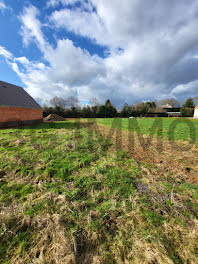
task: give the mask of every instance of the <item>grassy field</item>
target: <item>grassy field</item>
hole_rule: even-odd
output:
[[[185,180],[181,177],[176,177],[172,171],[164,171],[163,178],[158,172],[158,167],[149,163],[137,161],[124,151],[117,151],[112,142],[75,122],[66,121],[16,129],[0,130],[0,258],[0,263],[10,263],[75,264],[154,263],[197,263],[198,219],[198,185],[189,179]],[[148,133],[151,119],[138,119],[142,133]],[[112,120],[104,119],[98,121],[109,126]],[[127,123],[124,119],[123,128],[127,130]],[[186,139],[181,134],[177,139]]]
[[[156,136],[158,132],[158,134],[162,137],[173,140],[173,139],[178,140],[188,140],[190,139],[197,140],[196,134],[198,130],[198,120],[194,119],[186,118],[137,118],[133,119],[125,118],[118,118],[114,119],[108,118],[103,118],[99,119],[95,119],[94,121],[110,127],[127,130],[134,131],[134,129],[139,130],[139,133],[148,135],[153,132]]]

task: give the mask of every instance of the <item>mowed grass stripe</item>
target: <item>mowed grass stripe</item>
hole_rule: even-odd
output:
[[[125,118],[114,118],[116,119],[108,118],[100,118],[96,119],[89,119],[89,123],[91,121],[97,122],[110,127],[120,129],[128,130],[133,132],[136,125],[137,123],[139,130],[140,134],[150,135],[152,127],[155,122],[156,126],[156,130],[152,130],[153,131],[155,135],[159,135],[167,139],[184,140],[184,141],[189,140],[192,138],[196,138],[197,141],[198,139],[197,135],[198,131],[198,120],[190,118],[137,118],[133,119]],[[175,123],[174,134],[172,127]],[[189,128],[192,127],[192,130]]]

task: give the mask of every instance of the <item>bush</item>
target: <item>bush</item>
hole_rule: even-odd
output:
[[[181,110],[181,116],[186,117],[193,117],[194,113],[194,108],[188,108],[182,107]]]

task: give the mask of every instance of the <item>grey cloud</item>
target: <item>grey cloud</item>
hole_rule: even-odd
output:
[[[118,105],[127,102],[131,103],[142,100],[164,98],[170,96],[174,96],[181,100],[186,96],[198,95],[198,74],[197,70],[198,62],[196,56],[198,52],[198,2],[194,0],[177,0],[173,1],[151,0],[146,1],[140,0],[99,0],[89,0],[86,6],[94,6],[96,11],[91,8],[67,8],[68,0],[56,1],[50,0],[55,9],[57,3],[61,2],[65,7],[57,10],[53,9],[49,19],[54,29],[63,28],[88,38],[98,44],[107,46],[110,52],[106,58],[101,58],[97,56],[92,56],[86,51],[74,46],[72,42],[68,39],[57,40],[55,49],[48,43],[43,33],[38,10],[32,6],[25,8],[21,17],[23,40],[28,45],[30,41],[34,41],[41,51],[49,66],[39,64],[40,68],[31,62],[27,62],[24,58],[14,62],[13,68],[22,79],[32,94],[37,96],[54,95],[77,94],[82,100],[86,100],[93,96],[103,99],[110,98]],[[25,76],[17,67],[17,63],[22,63],[26,71]],[[7,54],[5,49],[0,51],[4,57]],[[70,4],[76,1],[72,0]]]

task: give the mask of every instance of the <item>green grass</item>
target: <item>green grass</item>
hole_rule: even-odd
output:
[[[195,140],[198,129],[198,120],[195,120],[187,118],[136,118],[132,119],[126,118],[118,118],[114,119],[108,118],[91,119],[94,121],[110,127],[127,130],[132,131],[139,131],[139,133],[147,135],[154,134],[171,140],[175,139],[176,140],[187,140],[191,139]]]
[[[10,203],[13,200],[23,199],[25,197],[29,194],[33,192],[34,190],[33,186],[32,186],[29,184],[25,185],[21,184],[11,184],[13,183],[5,184],[0,182],[0,187],[2,195],[1,194],[0,201],[6,204]]]
[[[182,182],[173,175],[167,175],[162,179],[152,173],[157,168],[145,162],[139,163],[123,151],[116,152],[111,142],[94,133],[91,137],[87,129],[74,122],[58,122],[51,124],[43,124],[35,126],[16,129],[0,130],[0,206],[1,210],[0,219],[0,263],[40,263],[42,255],[47,263],[73,263],[67,262],[69,258],[74,259],[76,263],[103,263],[156,263],[156,258],[159,263],[184,263],[196,261],[196,238],[195,225],[198,213],[197,198],[197,185],[187,182]],[[152,179],[148,180],[148,176],[143,172],[150,169]],[[171,194],[174,188],[174,198],[171,202]],[[110,120],[100,120],[109,124]],[[191,237],[192,232],[195,237]],[[143,118],[140,122],[144,122]]]

